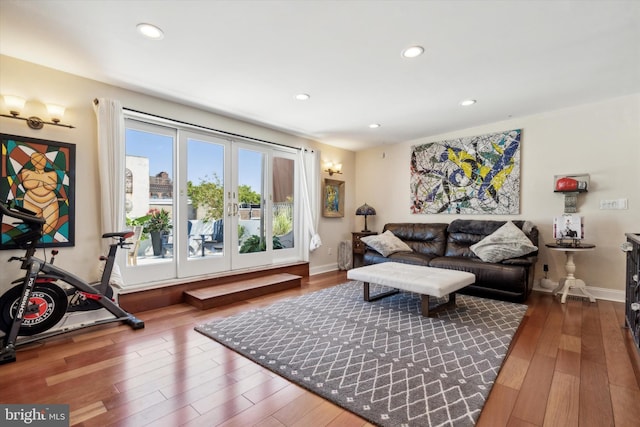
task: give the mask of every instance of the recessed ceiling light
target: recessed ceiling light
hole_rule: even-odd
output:
[[[417,46],[412,46],[407,48],[402,51],[402,56],[406,58],[414,58],[424,53],[424,47],[420,46],[415,45]]]
[[[379,128],[381,125],[377,123],[373,123],[369,125],[369,128],[374,129]]]
[[[310,99],[310,95],[305,93],[302,93],[295,95],[295,99],[302,101],[304,101]]]
[[[162,30],[158,27],[151,24],[143,23],[139,23],[136,27],[139,33],[148,38],[154,40],[160,40],[164,38],[164,34]]]
[[[477,101],[473,99],[467,99],[460,102],[461,107],[462,106],[469,106],[475,104]]]

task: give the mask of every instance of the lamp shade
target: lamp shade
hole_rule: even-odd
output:
[[[372,215],[376,215],[376,212],[374,208],[370,206],[365,203],[365,204],[357,208],[356,213],[356,215],[365,217],[364,226],[364,230],[361,231],[365,232],[369,232],[367,224],[367,216]]]
[[[3,96],[6,107],[10,110],[12,114],[18,115],[24,107],[26,100],[22,97],[11,95],[5,95]]]
[[[362,215],[366,216],[371,215],[376,215],[376,212],[374,208],[365,203],[361,206],[357,208],[356,213],[356,215]]]
[[[51,117],[54,121],[56,120],[60,121],[60,120],[64,115],[65,111],[65,107],[60,105],[52,104],[46,104],[47,110]]]

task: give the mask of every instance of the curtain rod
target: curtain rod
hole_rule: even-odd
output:
[[[225,135],[267,144],[279,146],[291,149],[308,151],[310,152],[314,152],[314,150],[301,147],[296,147],[252,137],[221,130],[191,123],[144,112],[123,107],[123,110],[156,118],[188,126],[206,130],[216,132]],[[99,105],[99,100],[95,97],[93,101],[95,105]]]

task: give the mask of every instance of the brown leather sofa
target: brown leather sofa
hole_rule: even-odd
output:
[[[449,224],[443,223],[389,223],[384,226],[383,232],[388,230],[412,248],[413,252],[397,252],[386,257],[370,248],[366,249],[363,260],[365,265],[391,261],[470,272],[476,275],[476,283],[458,291],[461,293],[483,297],[515,302],[525,302],[533,287],[534,270],[537,259],[537,251],[521,257],[508,259],[495,263],[484,262],[474,254],[470,247],[495,231],[507,222],[505,221],[481,220],[455,220]],[[538,229],[530,223],[523,221],[511,221],[517,226],[522,229],[534,245],[538,246]]]

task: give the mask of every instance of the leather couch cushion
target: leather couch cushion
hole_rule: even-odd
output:
[[[390,230],[394,235],[402,240],[415,252],[432,257],[444,255],[447,243],[446,232],[448,224],[444,223],[389,223],[384,226],[384,231]]]
[[[463,233],[486,236],[491,234],[507,222],[506,221],[484,220],[465,220],[457,219],[448,224],[447,231],[450,233]]]
[[[386,257],[373,250],[368,250],[364,256],[364,264],[366,265],[384,262],[395,262],[425,266],[429,266],[430,261],[435,257],[415,252],[400,252],[392,254]]]

